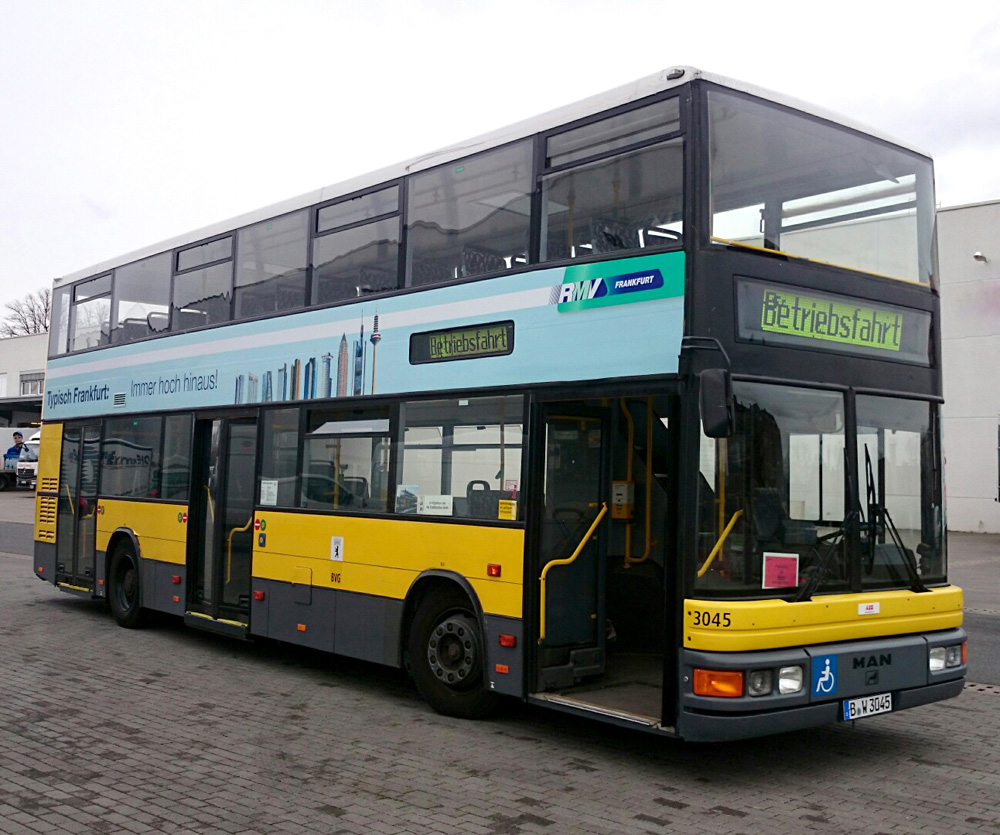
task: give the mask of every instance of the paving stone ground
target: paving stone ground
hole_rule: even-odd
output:
[[[692,833],[1000,833],[1000,759],[995,755],[1000,723],[1000,687],[970,684],[958,699],[858,723],[740,743],[694,746],[513,703],[499,718],[471,723],[437,716],[418,698],[406,677],[396,671],[269,643],[240,643],[190,630],[168,620],[142,631],[119,629],[103,606],[62,593],[32,576],[30,557],[0,553],[0,833],[482,833]]]

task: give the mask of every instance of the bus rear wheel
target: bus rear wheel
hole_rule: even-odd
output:
[[[113,553],[110,565],[108,597],[112,614],[119,625],[128,628],[139,628],[145,624],[145,612],[141,606],[141,583],[138,559],[131,541],[124,541],[118,545]]]
[[[496,705],[497,696],[486,688],[484,676],[483,642],[478,620],[467,597],[457,590],[435,591],[426,596],[419,605],[411,626],[408,645],[411,675],[421,696],[440,714],[463,718],[480,718],[490,713]]]

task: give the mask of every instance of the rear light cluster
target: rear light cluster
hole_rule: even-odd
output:
[[[745,695],[756,697],[770,695],[776,691],[780,695],[788,695],[800,692],[803,688],[804,676],[803,666],[794,665],[782,667],[778,669],[763,669],[746,671],[694,669],[693,691],[695,695],[725,698],[739,698]]]
[[[966,643],[942,647],[934,647],[929,650],[929,670],[933,672],[965,665],[967,656],[966,653]]]

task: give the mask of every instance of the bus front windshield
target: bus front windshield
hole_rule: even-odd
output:
[[[717,242],[773,250],[853,269],[926,284],[932,283],[934,264],[933,236],[934,208],[932,164],[929,159],[825,121],[735,93],[712,89],[708,93],[711,194],[711,236]]]
[[[812,594],[875,588],[913,588],[946,580],[940,465],[935,405],[924,402],[868,396],[857,396],[856,473],[849,479],[844,397],[841,393],[745,382],[735,384],[735,432],[727,439],[709,439],[702,433],[699,482],[695,589],[699,595],[730,594],[808,599]],[[859,560],[852,572],[850,559]]]

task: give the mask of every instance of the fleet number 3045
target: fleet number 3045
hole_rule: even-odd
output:
[[[698,610],[693,610],[693,626],[697,626],[726,628],[731,626],[731,617],[729,612],[714,612]]]

